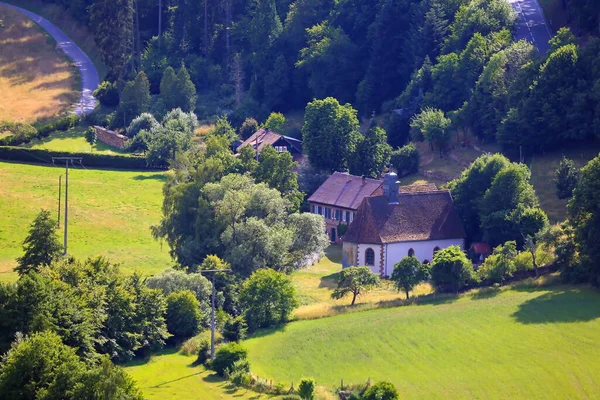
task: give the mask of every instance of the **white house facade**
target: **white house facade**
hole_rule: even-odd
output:
[[[366,266],[382,276],[390,276],[396,263],[406,256],[415,256],[421,263],[430,263],[437,251],[455,245],[464,250],[465,234],[461,221],[454,208],[452,198],[449,191],[430,187],[425,191],[401,191],[395,174],[391,173],[386,175],[383,186],[383,195],[366,197],[358,208],[356,217],[343,238],[343,267],[355,265]]]

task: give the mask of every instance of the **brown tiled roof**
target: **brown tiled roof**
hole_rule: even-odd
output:
[[[343,238],[344,241],[359,243],[390,243],[408,241],[439,240],[466,237],[462,223],[455,210],[450,193],[446,190],[438,190],[436,191],[409,193],[400,193],[398,197],[398,204],[389,204],[386,196],[374,196],[365,198],[358,210],[356,217],[349,227]]]
[[[280,134],[269,130],[264,128],[261,128],[236,148],[238,152],[242,147],[247,145],[253,147],[251,148],[256,149],[258,143],[258,150],[260,154],[265,145],[272,145],[276,143],[279,139],[284,138],[289,145],[300,153],[302,153],[302,141],[289,137]]]
[[[345,173],[335,172],[318,188],[308,200],[309,202],[327,205],[354,210],[357,209],[365,197],[372,195],[380,186],[383,183],[379,180],[366,178],[363,183],[363,178]]]

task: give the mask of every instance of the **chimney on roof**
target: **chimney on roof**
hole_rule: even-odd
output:
[[[383,194],[388,200],[388,204],[398,204],[398,197],[399,183],[398,178],[396,173],[391,171],[384,175],[383,190]]]
[[[366,176],[364,175],[362,175],[362,184],[363,186],[366,182]]]

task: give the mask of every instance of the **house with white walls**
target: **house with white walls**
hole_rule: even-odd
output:
[[[367,266],[382,276],[390,276],[396,263],[406,256],[415,256],[422,264],[431,262],[435,253],[444,248],[454,245],[464,248],[466,235],[461,221],[454,207],[452,196],[448,190],[440,190],[432,184],[418,190],[401,190],[396,173],[390,172],[385,176],[381,192],[364,198],[357,211],[356,216],[343,237],[343,266]]]

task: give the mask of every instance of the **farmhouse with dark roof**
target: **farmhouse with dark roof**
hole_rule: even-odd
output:
[[[464,248],[465,232],[461,221],[454,207],[451,195],[448,190],[438,190],[433,184],[422,187],[406,187],[400,189],[396,173],[387,173],[382,188],[371,196],[365,197],[357,211],[356,216],[343,237],[343,266],[362,265],[369,266],[374,272],[384,276],[390,276],[396,263],[406,256],[415,256],[420,262],[429,263],[438,250],[454,245]]]

